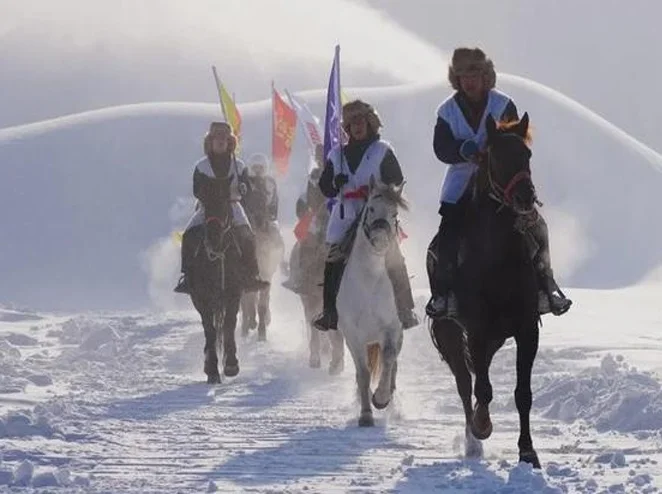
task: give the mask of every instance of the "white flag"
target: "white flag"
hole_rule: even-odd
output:
[[[319,120],[311,111],[307,105],[303,100],[292,95],[286,90],[286,94],[297,114],[298,119],[302,126],[309,146],[311,155],[314,156],[316,146],[323,144],[321,130]]]

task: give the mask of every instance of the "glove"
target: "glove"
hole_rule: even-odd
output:
[[[238,186],[238,188],[239,192],[242,197],[246,195],[248,191],[247,185],[245,183],[241,182],[240,182]]]
[[[459,150],[459,154],[467,161],[471,161],[474,156],[480,152],[478,146],[474,141],[469,139],[464,141],[461,145]]]
[[[334,187],[339,190],[341,188],[346,184],[348,183],[349,179],[348,175],[346,174],[341,174],[343,173],[336,175],[334,178]]]

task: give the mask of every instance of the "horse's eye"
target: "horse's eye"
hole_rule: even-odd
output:
[[[374,213],[374,207],[370,206],[368,210],[369,210],[370,213]]]

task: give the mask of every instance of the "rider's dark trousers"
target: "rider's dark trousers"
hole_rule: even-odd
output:
[[[456,275],[461,236],[468,204],[470,200],[470,195],[466,194],[456,203],[441,202],[439,213],[442,217],[437,235],[436,246],[437,261],[433,273],[429,273],[430,288],[433,296],[446,294],[451,288]]]

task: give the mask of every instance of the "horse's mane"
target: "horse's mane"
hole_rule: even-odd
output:
[[[386,186],[378,189],[379,193],[389,202],[394,203],[399,207],[406,211],[410,210],[409,209],[409,203],[394,186]]]
[[[497,122],[497,130],[503,133],[507,133],[511,131],[515,127],[519,124],[520,120],[512,120],[508,121],[501,121]],[[530,124],[527,129],[526,135],[524,136],[523,140],[527,146],[531,146],[533,137],[532,132]]]

